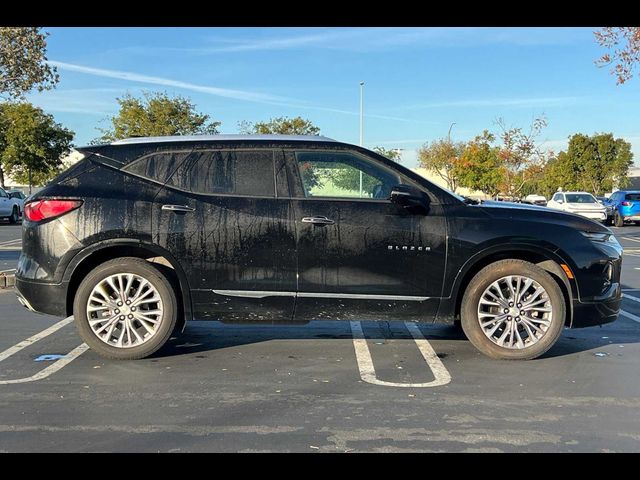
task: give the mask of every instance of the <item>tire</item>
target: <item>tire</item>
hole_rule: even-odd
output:
[[[13,225],[17,224],[19,221],[19,215],[17,207],[14,206],[13,209],[11,216],[9,217],[8,218],[10,224]]]
[[[172,334],[178,317],[176,294],[166,276],[152,264],[142,259],[131,257],[122,257],[105,262],[94,269],[84,278],[75,294],[73,309],[76,326],[81,337],[92,349],[105,358],[123,360],[141,359],[151,355],[163,346]],[[126,305],[117,289],[127,290],[124,298],[132,303]],[[91,294],[101,285],[109,298],[100,293]],[[90,315],[94,328],[90,323]],[[142,295],[138,300],[136,295]],[[143,281],[148,282],[148,287]]]
[[[614,218],[614,225],[617,227],[622,227],[624,226],[624,222],[623,218],[618,214],[620,213],[615,213]]]
[[[565,299],[561,289],[549,273],[531,263],[520,260],[513,259],[498,261],[489,265],[476,274],[466,288],[461,306],[462,327],[468,339],[482,353],[494,359],[527,360],[537,358],[553,346],[560,336],[565,323],[566,311]],[[524,306],[517,308],[519,303],[515,302],[511,305],[505,303],[499,306],[488,306],[488,301],[499,298],[499,293],[491,284],[498,283],[504,296],[508,298],[509,294],[506,285],[510,276],[520,276],[521,282],[533,281],[520,298]],[[526,305],[537,288],[536,284],[545,290],[533,298],[532,308],[528,309]],[[490,339],[481,325],[480,312],[485,319],[485,330],[495,330]],[[517,334],[505,333],[509,324],[519,329]],[[515,343],[510,345],[498,345],[501,336],[504,344]],[[511,316],[505,317],[508,309]],[[490,322],[493,317],[499,321]],[[537,309],[546,309],[543,313]],[[534,336],[527,333],[534,332]],[[491,293],[486,292],[491,288]],[[518,286],[516,282],[514,289]]]

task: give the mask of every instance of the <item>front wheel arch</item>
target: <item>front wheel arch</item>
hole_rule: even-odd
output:
[[[567,310],[565,326],[571,327],[573,319],[573,300],[578,294],[575,280],[570,281],[560,266],[563,260],[548,251],[539,248],[535,251],[527,248],[488,251],[478,254],[472,258],[462,267],[455,280],[451,298],[454,322],[459,321],[463,296],[468,285],[476,274],[485,267],[500,260],[523,260],[538,266],[549,273],[559,285],[563,293]]]

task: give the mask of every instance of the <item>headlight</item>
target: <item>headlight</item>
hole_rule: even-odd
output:
[[[592,232],[580,231],[584,236],[595,242],[605,243],[609,243],[619,245],[619,243],[613,234],[607,233],[597,232]]]

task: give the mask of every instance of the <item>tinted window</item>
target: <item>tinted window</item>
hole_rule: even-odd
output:
[[[275,181],[274,180],[273,151],[269,150],[244,151],[238,150],[217,150],[215,151],[198,151],[192,152],[171,177],[167,185],[196,193],[211,194],[221,193],[242,195],[263,196],[274,196]]]
[[[558,202],[556,201],[562,200],[562,194],[557,193],[553,196],[552,200]]]
[[[306,197],[370,198],[385,199],[389,197],[392,187],[400,183],[399,177],[368,159],[349,153],[321,151],[317,152],[296,152],[296,158]]]
[[[640,193],[629,193],[625,195],[625,200],[630,201],[640,201]]]
[[[124,170],[164,184],[175,170],[185,159],[189,155],[190,151],[181,151],[179,152],[165,152],[148,155],[141,158],[126,166]]]

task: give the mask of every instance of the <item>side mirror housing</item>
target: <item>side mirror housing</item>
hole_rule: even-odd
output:
[[[427,213],[429,209],[429,198],[426,193],[413,186],[405,184],[401,184],[393,187],[390,194],[389,200],[394,203],[414,213]]]

